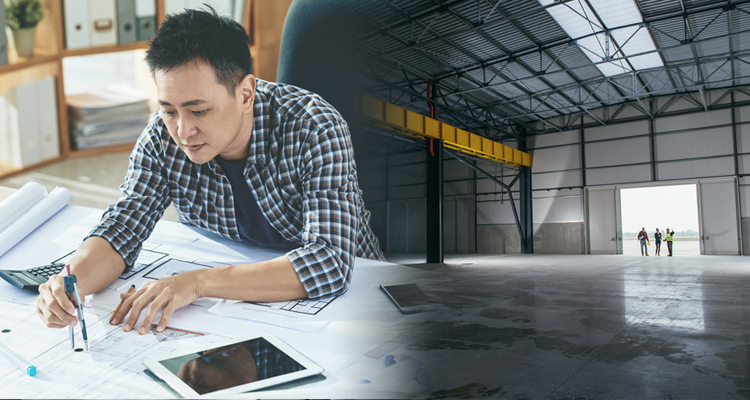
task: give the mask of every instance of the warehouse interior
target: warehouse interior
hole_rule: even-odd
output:
[[[750,254],[750,0],[333,0],[293,1],[282,38],[278,80],[318,92],[343,112],[351,126],[359,179],[374,230],[389,261],[406,265],[422,272],[421,286],[436,304],[442,319],[426,319],[403,339],[430,368],[431,380],[419,383],[429,398],[747,398],[750,394],[749,296],[750,270],[744,256]],[[627,255],[620,209],[622,189],[695,185],[699,228],[695,240],[699,255],[680,255],[681,238],[675,237],[675,257]],[[0,180],[1,186],[18,187],[30,180],[69,187],[77,204],[103,209],[117,198],[129,151],[69,159]],[[491,157],[468,146],[447,146],[442,137],[431,138],[362,117],[362,98],[352,101],[351,88],[388,104],[531,155],[531,167]],[[642,207],[670,208],[671,198],[649,199]],[[655,227],[642,221],[651,236]],[[289,55],[290,47],[306,49]],[[177,220],[172,210],[164,218]]]

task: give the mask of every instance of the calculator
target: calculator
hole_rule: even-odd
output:
[[[52,264],[46,265],[24,270],[0,270],[0,277],[14,286],[19,288],[38,292],[39,285],[46,282],[50,276],[57,274],[65,267],[65,264],[59,263],[54,263]]]

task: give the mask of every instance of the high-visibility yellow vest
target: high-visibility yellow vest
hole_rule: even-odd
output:
[[[675,232],[669,232],[665,234],[665,241],[669,241],[669,242],[673,241],[673,233]]]

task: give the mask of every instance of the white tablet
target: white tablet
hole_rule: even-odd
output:
[[[180,395],[186,398],[205,397],[220,397],[224,395],[244,392],[266,388],[323,373],[322,368],[278,338],[267,332],[240,337],[188,352],[176,353],[146,360],[142,362],[158,377],[164,381]]]

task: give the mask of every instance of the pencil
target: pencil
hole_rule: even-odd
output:
[[[112,315],[109,321],[110,324],[112,324],[112,321],[117,313],[118,313],[124,302],[124,300],[123,299]],[[135,290],[135,286],[133,283],[129,289],[127,293],[133,293]]]

